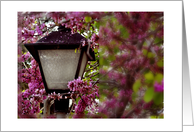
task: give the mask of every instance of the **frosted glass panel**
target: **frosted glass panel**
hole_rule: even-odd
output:
[[[79,74],[78,76],[82,77],[82,75],[85,69],[85,67],[87,63],[87,57],[86,52],[84,52],[82,60],[80,69]]]
[[[66,50],[60,49],[62,50],[38,50],[39,56],[40,56],[40,60],[44,74],[48,89],[66,89],[67,87],[67,83],[75,78],[75,74],[77,69],[78,62],[80,55],[80,53],[76,52],[76,54],[74,49],[64,49]]]

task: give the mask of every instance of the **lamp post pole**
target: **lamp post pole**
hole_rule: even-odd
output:
[[[50,108],[51,102],[50,98],[46,98],[44,101],[44,112],[43,112],[45,117],[48,116],[50,116]]]

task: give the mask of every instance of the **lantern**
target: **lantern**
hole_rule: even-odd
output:
[[[65,93],[69,91],[68,86],[67,88],[68,81],[70,81],[79,77],[79,76],[82,77],[86,66],[88,61],[93,61],[95,60],[95,56],[93,51],[88,45],[84,46],[82,46],[83,41],[87,42],[87,39],[85,38],[81,35],[77,33],[72,34],[70,29],[60,26],[57,31],[53,31],[48,35],[42,38],[35,43],[32,43],[24,44],[25,46],[37,62],[38,62],[43,81],[45,88],[46,92],[49,93],[53,92],[60,93]]]

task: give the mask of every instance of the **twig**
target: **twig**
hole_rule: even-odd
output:
[[[92,86],[92,87],[97,83],[99,82],[99,79],[96,79],[98,80],[94,82]]]
[[[63,96],[64,95],[76,94],[80,94],[77,92],[72,92],[68,93],[65,93],[59,94]]]
[[[88,58],[89,57],[92,61],[93,59],[89,52],[90,48],[90,41],[88,41],[87,54]],[[91,24],[88,23],[87,29],[87,33],[89,30],[89,25]]]
[[[107,72],[100,77],[99,79],[103,78],[105,76],[113,70],[117,68],[121,65],[123,64],[128,60],[130,59],[128,58],[126,58],[122,63],[117,65]]]
[[[163,41],[161,41],[159,42],[152,44],[155,45],[163,43]]]
[[[69,114],[73,111],[73,109],[75,101],[76,100],[72,99],[72,105],[70,106],[71,108]]]
[[[89,65],[93,67],[94,66],[99,65],[97,61],[96,63],[92,65],[88,63]]]
[[[96,66],[91,69],[88,69],[84,72],[87,72],[94,69],[100,65],[98,63]]]
[[[39,110],[41,111],[45,108],[43,107]]]
[[[99,83],[110,83],[115,84],[116,83],[117,85],[117,81],[113,80],[107,81],[100,80]]]
[[[22,62],[26,69],[28,69],[28,68],[25,63],[26,62]]]
[[[95,74],[90,76],[86,76],[84,77],[89,77],[89,78],[99,75],[99,73],[97,73]]]
[[[128,112],[125,116],[125,118],[127,118],[132,115],[135,110],[142,101],[143,100],[140,100],[131,111]]]

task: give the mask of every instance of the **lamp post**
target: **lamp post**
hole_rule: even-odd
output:
[[[47,93],[53,93],[51,92],[62,93],[67,93],[70,91],[67,86],[68,82],[79,77],[79,76],[82,77],[85,70],[86,64],[87,66],[87,61],[93,61],[95,60],[95,56],[93,50],[88,45],[84,46],[82,46],[82,42],[88,40],[81,35],[77,33],[73,34],[71,33],[71,29],[60,26],[57,31],[53,31],[48,35],[42,38],[35,43],[30,43],[24,44],[24,45],[28,50],[37,62],[39,65],[40,70],[45,89]],[[69,107],[69,99],[64,99],[64,98],[59,101],[55,101],[55,111],[58,111],[67,112],[67,108]],[[49,105],[47,100],[47,103],[43,104],[46,105],[43,107],[48,107],[47,105]],[[75,51],[78,47],[79,48],[79,52],[75,52]],[[48,114],[50,113],[48,109]]]

